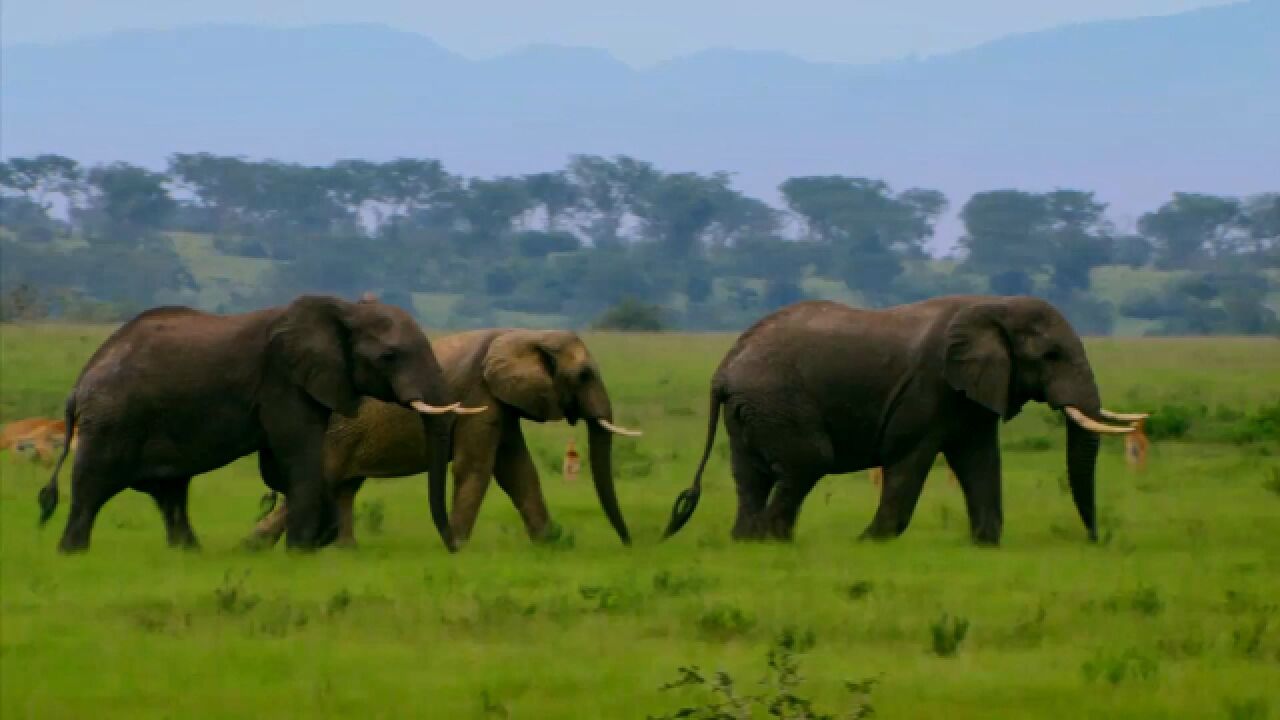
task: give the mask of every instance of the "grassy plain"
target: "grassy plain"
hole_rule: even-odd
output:
[[[1104,542],[1089,546],[1062,485],[1063,433],[1044,409],[1032,407],[1004,430],[1006,529],[1001,549],[978,549],[968,544],[962,496],[937,467],[906,536],[882,546],[855,541],[875,508],[876,492],[864,474],[824,478],[806,503],[794,545],[737,545],[727,539],[735,504],[722,428],[701,507],[681,536],[658,545],[673,498],[689,482],[702,442],[708,376],[733,338],[719,335],[592,335],[587,339],[603,368],[620,422],[646,430],[639,441],[616,441],[622,501],[636,544],[622,549],[598,509],[588,480],[566,485],[555,469],[572,428],[535,426],[528,430],[553,515],[567,530],[566,539],[549,547],[529,545],[502,491],[493,488],[470,546],[448,557],[429,524],[423,478],[370,482],[359,498],[361,548],[300,555],[243,552],[237,545],[253,524],[262,488],[251,457],[194,482],[190,507],[204,551],[186,554],[165,548],[160,518],[147,497],[126,492],[104,508],[88,555],[66,558],[54,553],[70,489],[63,473],[63,503],[48,528],[37,530],[35,495],[47,472],[4,453],[0,464],[0,718],[222,717],[643,718],[706,701],[703,690],[658,690],[688,664],[728,672],[743,692],[752,692],[778,635],[812,636],[813,646],[798,657],[804,681],[795,692],[834,714],[850,707],[845,682],[878,676],[869,701],[884,718],[1280,718],[1280,449],[1274,436],[1243,444],[1234,428],[1280,398],[1280,341],[1103,339],[1088,345],[1106,400],[1117,409],[1152,408],[1188,418],[1181,438],[1156,441],[1143,476],[1124,467],[1119,440],[1106,440],[1098,477]],[[66,390],[106,327],[3,327],[1,420],[36,414],[58,415]],[[952,655],[936,653],[932,627],[943,614],[968,620],[969,630]]]

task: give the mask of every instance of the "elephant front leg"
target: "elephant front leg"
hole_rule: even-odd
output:
[[[937,447],[913,449],[908,455],[884,466],[880,500],[873,520],[861,535],[861,539],[885,540],[898,537],[908,528],[928,473],[938,453]]]
[[[983,545],[998,545],[1001,537],[1003,524],[1002,495],[1002,474],[998,435],[998,421],[993,420],[983,424],[976,434],[970,431],[962,441],[950,443],[944,449],[944,455],[964,493],[972,538],[975,543]]]
[[[469,540],[471,534],[494,471],[496,448],[500,437],[498,427],[479,423],[469,423],[467,427],[460,426],[455,430],[454,453],[452,468],[454,483],[453,507],[450,516],[450,525],[456,544],[460,547]]]
[[[498,484],[508,496],[524,522],[530,540],[540,541],[548,538],[552,525],[541,488],[538,473],[516,418],[512,418],[505,429],[495,458],[494,475]]]

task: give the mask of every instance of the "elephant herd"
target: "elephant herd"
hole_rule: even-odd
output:
[[[407,312],[367,296],[356,302],[325,296],[301,296],[288,305],[237,315],[214,315],[179,306],[149,309],[115,331],[91,356],[65,402],[66,443],[39,500],[43,525],[58,506],[58,473],[74,443],[70,509],[58,549],[65,553],[87,550],[95,517],[106,502],[127,487],[150,494],[161,512],[170,546],[198,547],[186,510],[190,479],[254,452],[275,506],[249,537],[254,546],[272,545],[283,535],[291,549],[354,542],[352,503],[365,479],[426,473],[431,518],[446,548],[454,553],[468,540],[491,477],[510,498],[533,540],[545,538],[553,529],[520,421],[587,423],[589,468],[603,512],[624,544],[631,538],[615,491],[611,447],[614,435],[640,435],[617,424],[601,370],[580,338],[572,332],[510,329],[477,330],[429,340]],[[1031,401],[1044,402],[1068,418],[1066,463],[1072,497],[1091,541],[1096,538],[1094,487],[1099,434],[1127,433],[1146,416],[1105,411],[1081,340],[1054,306],[1030,297],[951,296],[880,310],[863,310],[823,301],[797,302],[758,321],[738,338],[711,378],[706,444],[691,487],[678,496],[664,538],[675,534],[692,516],[722,412],[738,499],[733,538],[791,540],[801,504],[821,476],[882,467],[880,504],[862,537],[882,540],[901,534],[908,526],[928,471],[941,452],[965,496],[972,538],[978,544],[998,544],[1003,524],[998,426]],[[453,463],[452,510],[446,508],[446,468]]]

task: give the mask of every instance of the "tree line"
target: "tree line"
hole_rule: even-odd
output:
[[[1083,332],[1109,334],[1118,318],[1135,318],[1156,334],[1275,333],[1277,315],[1267,304],[1280,263],[1280,192],[1238,197],[1180,192],[1141,217],[1134,230],[1121,233],[1107,217],[1107,206],[1087,190],[1061,189],[1040,193],[1005,188],[976,193],[958,209],[965,230],[952,257],[931,257],[928,246],[951,201],[935,188],[894,188],[881,179],[847,176],[793,177],[780,184],[781,209],[734,189],[730,173],[669,173],[634,157],[577,155],[556,171],[494,178],[463,177],[431,159],[345,160],[321,166],[200,153],[178,153],[162,173],[120,161],[87,167],[60,155],[13,157],[0,164],[0,274],[6,315],[123,316],[150,305],[199,299],[199,269],[177,252],[173,239],[182,233],[200,235],[219,255],[270,260],[267,274],[210,310],[238,311],[313,290],[353,296],[372,289],[389,301],[414,308],[415,297],[452,297],[447,324],[456,327],[492,325],[510,317],[539,317],[562,324],[738,330],[762,314],[805,297],[836,297],[868,306],[885,306],[950,293],[1036,294],[1056,303]],[[1113,303],[1100,299],[1092,285],[1096,269],[1108,266],[1167,271]]]

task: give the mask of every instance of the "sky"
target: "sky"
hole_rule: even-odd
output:
[[[426,35],[450,50],[478,60],[537,43],[604,48],[623,61],[639,67],[709,48],[782,51],[812,61],[859,63],[936,53],[972,46],[1004,35],[1093,20],[1166,14],[1228,2],[1222,0],[772,0],[488,0],[98,0],[5,0],[0,6],[0,43],[55,43],[116,30],[165,28],[204,23],[240,23],[277,26],[369,22]]]

